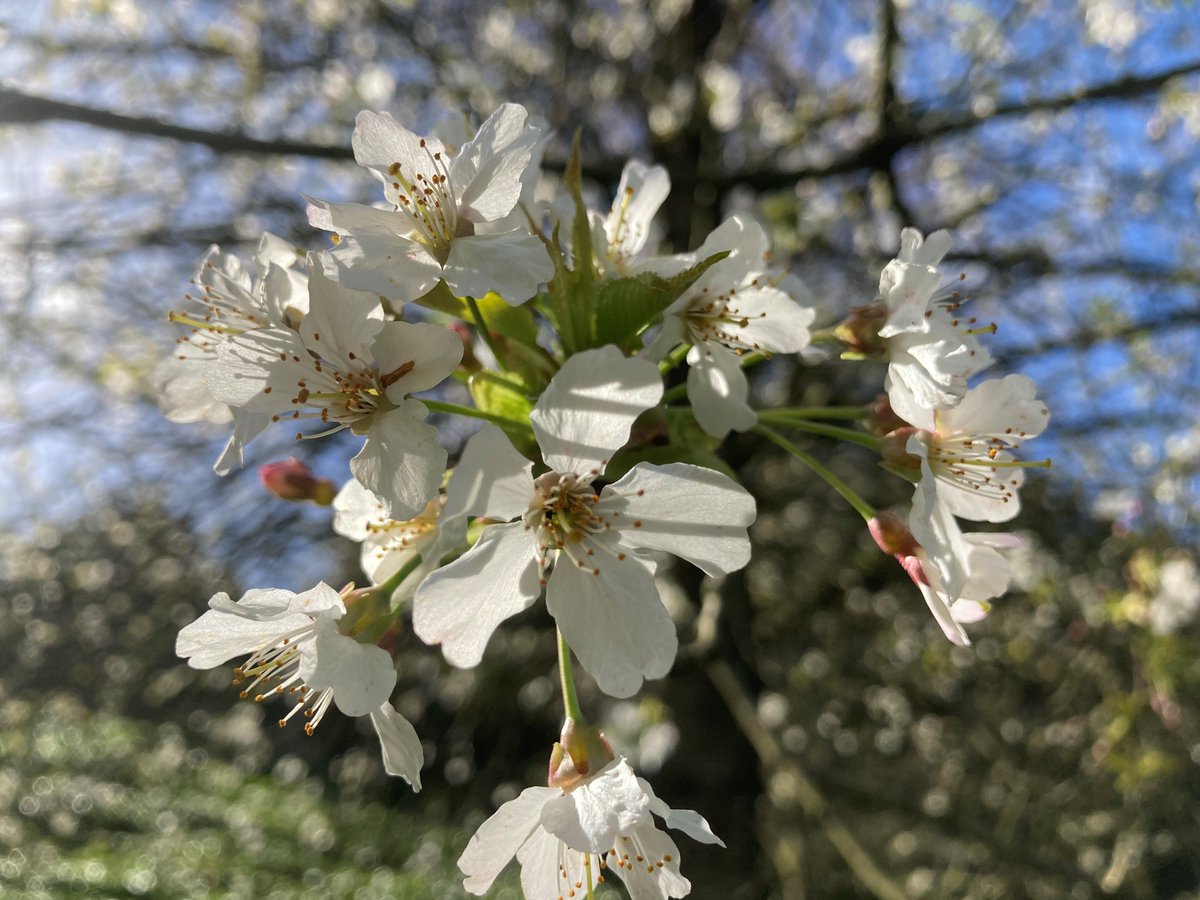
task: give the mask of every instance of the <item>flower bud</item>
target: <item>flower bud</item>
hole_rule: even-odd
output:
[[[600,730],[594,726],[583,725],[568,717],[564,723],[559,742],[555,743],[550,760],[548,785],[569,791],[590,775],[600,770],[615,757],[609,743]]]
[[[920,458],[908,452],[907,446],[910,438],[915,434],[919,434],[920,430],[911,426],[905,425],[886,434],[881,441],[879,448],[883,463],[887,467],[898,474],[911,474],[914,481],[920,479]]]
[[[873,435],[882,437],[898,429],[908,427],[909,423],[896,414],[892,408],[888,395],[880,394],[874,403],[869,408],[870,410],[864,422]]]
[[[883,512],[878,514],[869,521],[868,528],[874,540],[881,550],[895,558],[913,582],[919,586],[929,584],[920,554],[921,546],[903,520],[889,512]]]
[[[915,555],[920,546],[905,522],[894,514],[886,511],[879,513],[869,521],[868,528],[877,545],[886,553],[901,558]]]
[[[310,501],[323,506],[331,505],[337,492],[331,480],[316,477],[308,466],[294,457],[287,460],[277,461],[260,466],[259,473],[260,481],[267,490],[279,498],[291,501]]]
[[[881,305],[875,304],[870,306],[854,307],[848,317],[835,328],[835,335],[845,345],[847,352],[861,356],[872,356],[884,354],[886,348],[886,341],[879,337],[879,331],[887,319],[887,310]]]

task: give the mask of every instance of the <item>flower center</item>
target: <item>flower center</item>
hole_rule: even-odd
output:
[[[332,702],[333,696],[332,687],[316,692],[303,682],[299,672],[300,652],[299,645],[305,640],[311,638],[315,630],[315,623],[310,623],[256,649],[246,661],[234,670],[233,684],[240,686],[250,678],[250,683],[241,689],[239,696],[243,699],[253,698],[255,702],[262,702],[271,697],[285,695],[294,700],[293,708],[278,721],[280,728],[285,727],[288,721],[302,711],[305,720],[304,730],[310,737]]]
[[[395,405],[386,397],[386,389],[414,368],[414,363],[410,360],[389,373],[381,373],[373,367],[344,373],[329,367],[319,358],[309,356],[314,374],[297,380],[297,390],[289,402],[296,408],[290,415],[276,414],[271,419],[276,422],[289,418],[293,420],[318,419],[323,423],[334,423],[330,429],[311,435],[298,434],[297,439],[307,439],[325,436],[367,418],[377,412],[391,410]],[[301,363],[302,357],[293,355],[293,361]]]
[[[442,150],[430,147],[425,139],[420,139],[420,146],[426,158],[407,164],[396,161],[386,170],[390,180],[385,190],[386,197],[409,221],[415,232],[415,239],[424,245],[444,265],[448,258],[450,243],[454,237],[462,236],[457,204],[449,178],[449,168]],[[462,222],[462,226],[470,233],[470,222]]]
[[[740,332],[750,325],[752,321],[765,318],[766,312],[746,313],[742,310],[737,288],[730,288],[726,293],[712,294],[709,287],[703,287],[684,312],[684,321],[694,344],[710,341],[716,341],[731,347],[740,354],[746,350],[762,350],[756,341],[746,339]],[[760,281],[756,278],[743,288],[759,287]]]

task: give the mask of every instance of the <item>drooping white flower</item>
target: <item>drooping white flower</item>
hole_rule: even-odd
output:
[[[974,319],[960,315],[958,293],[942,289],[942,277],[936,267],[951,245],[948,233],[939,231],[924,239],[916,229],[902,230],[900,255],[885,267],[880,277],[880,293],[888,315],[878,334],[885,342],[889,366],[885,384],[894,411],[909,421],[927,411],[955,407],[966,392],[968,379],[991,363],[991,357],[976,338],[978,333],[993,329],[977,327]]]
[[[692,256],[697,263],[725,250],[730,255],[713,265],[665,311],[662,330],[646,353],[651,358],[660,358],[680,343],[692,344],[688,354],[687,394],[697,421],[709,435],[723,438],[730,430],[745,431],[757,424],[757,416],[747,403],[748,384],[739,359],[745,352],[796,353],[808,346],[815,310],[800,304],[797,295],[807,292],[795,277],[775,281],[766,274],[769,239],[758,223],[734,215],[719,226]]]
[[[715,471],[681,463],[658,466],[640,463],[597,495],[593,485],[613,455],[626,441],[635,418],[660,400],[663,386],[654,362],[628,358],[611,346],[573,355],[552,380],[530,418],[549,471],[534,480],[531,462],[520,455],[498,429],[486,425],[470,440],[449,484],[445,515],[475,515],[513,523],[488,526],[471,551],[429,576],[418,590],[413,609],[414,630],[427,643],[441,645],[448,662],[464,668],[478,664],[491,633],[505,619],[530,606],[546,587],[546,605],[571,648],[605,693],[621,697],[635,693],[644,679],[662,677],[671,668],[678,645],[674,627],[654,584],[655,561],[646,551],[659,550],[680,556],[714,576],[745,566],[750,550],[746,530],[756,514],[753,497],[730,479]]]
[[[232,419],[230,407],[213,397],[205,381],[205,366],[216,359],[216,346],[233,335],[298,321],[307,309],[306,270],[291,268],[304,258],[292,245],[269,233],[263,235],[254,258],[258,274],[254,280],[236,257],[212,245],[201,259],[193,281],[200,293],[186,295],[193,308],[170,316],[172,320],[189,328],[188,334],[177,339],[175,351],[155,368],[154,380],[163,414],[173,422],[188,423],[204,421],[222,425]]]
[[[224,593],[217,593],[209,602],[210,609],[178,633],[175,652],[195,669],[210,669],[244,654],[248,659],[235,669],[234,684],[244,685],[240,696],[260,701],[279,696],[293,701],[292,709],[278,721],[282,728],[297,714],[305,719],[305,732],[311,735],[332,704],[347,716],[369,715],[380,739],[385,768],[420,790],[419,772],[424,755],[413,725],[397,713],[388,700],[397,680],[391,654],[377,646],[361,643],[338,630],[338,622],[347,612],[342,596],[322,582],[300,595],[280,589],[251,590],[235,603]]]
[[[1036,397],[1036,385],[1027,376],[1015,374],[985,381],[968,391],[957,407],[929,412],[912,423],[921,430],[907,439],[907,451],[921,460],[923,482],[937,483],[937,496],[949,513],[975,521],[1004,522],[1016,517],[1020,508],[1017,491],[1024,479],[1024,470],[1013,454],[1025,440],[1038,436],[1046,427],[1049,415],[1046,405]]]
[[[365,573],[373,584],[382,584],[420,555],[421,562],[404,580],[392,597],[393,602],[409,599],[425,575],[437,568],[440,558],[454,548],[466,544],[465,519],[461,517],[449,520],[442,516],[442,499],[434,498],[418,516],[408,520],[394,520],[387,512],[388,505],[356,480],[352,479],[346,483],[333,500],[333,531],[361,544],[360,562]]]
[[[655,795],[646,780],[637,777],[625,759],[619,757],[569,791],[553,787],[531,787],[504,805],[478,829],[457,863],[466,876],[464,887],[470,894],[483,895],[515,855],[521,866],[521,882],[526,900],[556,900],[570,896],[582,897],[610,874],[619,875],[633,900],[665,900],[687,896],[692,884],[679,873],[679,850],[669,835],[657,827],[653,816],[658,816],[667,827],[679,830],[701,843],[724,845],[701,816],[690,810],[672,810]]]
[[[1003,552],[1017,549],[1023,544],[1015,535],[999,533],[963,533],[955,520],[928,492],[917,489],[907,527],[891,514],[881,514],[870,522],[872,535],[881,548],[895,557],[920,591],[936,621],[950,641],[959,646],[968,646],[970,641],[963,626],[982,620],[992,608],[989,601],[1006,593],[1012,577],[1012,568]]]
[[[208,383],[213,395],[237,410],[233,443],[238,450],[267,423],[319,421],[328,427],[321,435],[348,427],[367,438],[362,449],[349,464],[356,478],[390,505],[390,513],[399,518],[416,517],[436,493],[446,465],[446,452],[438,445],[436,429],[424,422],[426,406],[407,395],[434,387],[450,374],[459,362],[463,349],[461,339],[447,328],[426,323],[386,322],[376,296],[342,288],[314,266],[309,278],[310,310],[296,329],[277,327],[235,335],[217,347],[217,362],[207,369]],[[238,428],[244,421],[252,424],[243,433]]]
[[[524,107],[504,103],[483,123],[475,137],[454,154],[437,138],[416,136],[385,113],[360,112],[352,140],[356,160],[381,180],[389,209],[312,200],[308,211],[311,225],[337,233],[340,241],[331,254],[339,269],[339,280],[349,288],[368,291],[402,302],[417,299],[443,280],[456,296],[481,297],[493,290],[514,305],[526,301],[553,275],[553,266],[541,242],[523,226],[494,232],[487,226],[506,218],[520,198],[523,176],[542,132],[530,123]]]

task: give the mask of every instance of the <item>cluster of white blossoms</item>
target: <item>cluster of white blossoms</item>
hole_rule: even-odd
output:
[[[298,717],[310,734],[332,707],[349,716],[369,716],[378,734],[386,770],[420,789],[422,740],[390,703],[398,678],[391,650],[407,616],[416,635],[457,667],[475,667],[503,621],[543,599],[558,633],[566,726],[552,750],[548,787],[531,787],[485,822],[460,859],[467,891],[482,894],[515,855],[529,900],[577,896],[616,873],[634,899],[684,897],[691,887],[679,870],[679,850],[654,818],[702,843],[721,843],[697,813],[671,810],[585,720],[575,694],[574,657],[603,693],[624,698],[671,671],[678,647],[675,625],[657,590],[654,573],[668,553],[715,577],[737,571],[750,559],[755,499],[722,470],[714,451],[729,431],[759,433],[813,466],[864,516],[881,547],[902,561],[951,641],[967,643],[961,623],[976,620],[1008,585],[1007,535],[962,533],[957,518],[1002,522],[1015,516],[1022,469],[1014,451],[1044,428],[1048,414],[1023,375],[968,384],[990,360],[976,338],[982,332],[937,272],[950,238],[905,230],[900,254],[883,272],[878,303],[857,310],[837,331],[811,332],[816,312],[798,279],[771,266],[767,233],[746,215],[731,216],[692,253],[654,255],[652,220],[670,190],[666,170],[635,161],[628,163],[609,211],[591,210],[583,200],[577,150],[558,199],[535,203],[545,132],[520,106],[506,103],[457,145],[409,131],[387,114],[360,113],[353,137],[354,157],[383,185],[381,206],[309,200],[309,223],[332,234],[332,249],[307,253],[266,234],[255,258],[256,276],[216,246],[201,261],[187,309],[170,317],[189,330],[155,374],[165,413],[176,422],[231,423],[233,432],[215,467],[221,475],[241,464],[253,437],[280,426],[306,441],[347,429],[362,440],[340,490],[295,459],[262,467],[263,484],[279,497],[332,506],[334,531],[359,543],[367,587],[251,590],[235,602],[222,592],[178,637],[177,652],[197,669],[242,659],[233,674],[244,698],[285,700],[280,726]],[[886,358],[889,409],[869,418],[867,408],[754,409],[745,369],[772,357],[804,350],[814,338],[843,341],[857,356]],[[806,431],[874,446],[888,469],[916,483],[909,519],[877,512],[776,429]],[[437,424],[449,415],[482,421],[451,467]],[[826,424],[827,418],[875,422],[876,434]]]

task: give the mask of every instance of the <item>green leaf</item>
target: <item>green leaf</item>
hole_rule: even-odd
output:
[[[501,373],[485,370],[472,375],[468,382],[468,388],[478,409],[524,423],[528,422],[535,402],[530,398],[530,387],[514,373]],[[538,454],[535,438],[529,425],[513,426],[499,425],[520,452],[536,460]]]
[[[651,324],[713,265],[729,255],[726,251],[711,256],[668,279],[649,273],[610,281],[601,288],[595,307],[595,322],[592,330],[593,338],[591,346],[602,346],[612,343],[629,350],[638,349],[637,335]]]

